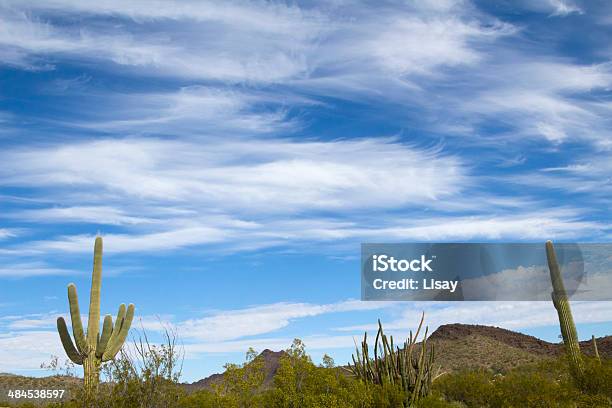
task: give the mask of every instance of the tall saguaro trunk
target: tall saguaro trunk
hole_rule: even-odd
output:
[[[99,334],[100,306],[102,269],[102,259],[103,251],[102,240],[99,236],[95,241],[93,266],[92,275],[92,283],[90,293],[90,300],[87,333],[87,346],[88,352],[83,365],[85,386],[88,392],[94,392],[97,388],[99,377],[99,368],[100,364],[97,360],[96,351]]]
[[[99,379],[99,375],[100,363],[96,357],[95,352],[89,354],[85,359],[83,363],[84,375],[84,385],[87,395],[90,396],[94,394],[98,387]]]
[[[546,250],[547,258],[553,289],[551,295],[554,306],[557,310],[564,346],[569,359],[571,373],[575,380],[580,380],[584,372],[583,362],[578,340],[577,331],[573,319],[569,302],[565,288],[553,244],[551,241],[546,241]]]

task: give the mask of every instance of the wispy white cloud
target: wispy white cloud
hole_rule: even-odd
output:
[[[160,5],[153,14],[149,3],[127,8],[120,2],[102,7],[85,8],[72,2],[42,4],[27,8],[22,4],[13,4],[20,12],[4,11],[1,16],[3,29],[0,33],[0,42],[5,62],[25,67],[40,68],[45,66],[43,62],[48,56],[75,56],[89,60],[105,60],[119,65],[148,69],[150,73],[193,78],[264,82],[280,80],[304,73],[307,69],[304,59],[294,58],[304,52],[325,26],[317,13],[311,13],[292,6],[246,3],[225,5],[196,2],[189,4]],[[115,25],[93,24],[86,28],[58,27],[51,22],[31,17],[31,9],[82,12],[91,15],[111,15],[137,19],[141,23],[151,23],[159,32],[121,30]],[[173,34],[168,30],[167,21],[181,19],[181,24],[171,24]],[[231,31],[233,35],[223,35]],[[197,41],[190,40],[195,36]]]
[[[13,229],[4,228],[0,228],[0,240],[1,240],[14,237],[17,235],[17,230]]]
[[[515,5],[523,9],[540,13],[544,13],[551,17],[566,17],[575,14],[583,14],[585,10],[579,5],[582,3],[580,0],[576,1],[570,0],[521,0],[515,2]]]
[[[455,92],[448,93],[448,104],[456,109],[454,120],[463,122],[464,129],[459,128],[458,133],[464,137],[475,131],[481,123],[493,123],[509,129],[508,134],[498,134],[496,140],[501,146],[509,142],[519,143],[528,139],[542,138],[556,145],[566,142],[584,142],[600,150],[609,150],[610,106],[593,95],[599,92],[606,92],[612,85],[612,66],[609,62],[590,65],[582,65],[548,56],[523,55],[499,50],[498,60],[484,63],[480,66],[475,81],[464,89],[471,97],[458,99]]]
[[[292,108],[317,103],[306,98],[278,93],[274,95],[255,90],[248,91],[207,86],[194,86],[181,87],[178,91],[138,93],[132,94],[103,94],[98,97],[105,101],[100,108],[83,118],[61,123],[81,129],[111,133],[129,132],[131,134],[163,134],[201,138],[208,136],[254,134],[295,130],[300,126],[298,121],[288,117],[285,107],[290,104]]]
[[[41,363],[49,361],[52,355],[62,356],[64,352],[55,331],[30,330],[28,331],[17,331],[0,333],[0,360],[2,363],[2,369],[6,371],[35,370],[40,368]]]
[[[582,220],[583,216],[573,211],[543,210],[536,212],[530,212],[507,215],[426,217],[407,220],[371,220],[372,226],[366,227],[355,221],[337,221],[313,218],[270,220],[263,220],[256,223],[230,219],[192,221],[190,225],[178,226],[167,225],[162,232],[141,233],[105,234],[105,250],[109,253],[121,253],[170,251],[192,246],[213,245],[223,245],[223,252],[251,251],[265,248],[282,246],[287,247],[302,245],[302,250],[306,250],[304,245],[321,250],[321,244],[325,244],[326,253],[332,254],[337,250],[341,251],[344,243],[358,240],[366,242],[385,241],[455,241],[480,239],[493,240],[507,239],[530,240],[540,240],[544,237],[555,239],[575,239],[588,236],[590,240],[605,236],[607,227],[605,223]],[[0,252],[13,256],[36,255],[51,252],[65,252],[90,253],[94,235],[80,234],[37,241],[30,241],[26,244],[5,248]]]
[[[574,2],[565,0],[548,0],[549,3],[553,10],[553,15],[558,16],[566,16],[575,13],[579,14],[583,14],[583,10],[577,5]]]
[[[207,203],[213,208],[221,207],[277,213],[302,211],[308,209],[342,209],[398,206],[426,199],[434,200],[457,193],[468,180],[461,161],[436,149],[421,149],[383,139],[341,140],[328,142],[267,140],[209,140],[198,143],[144,139],[108,140],[64,145],[48,148],[4,151],[1,156],[7,165],[0,173],[3,185],[77,187],[126,196],[156,200]]]
[[[69,207],[61,207],[45,208],[34,210],[21,210],[15,211],[1,215],[0,217],[23,220],[32,221],[39,223],[55,223],[59,222],[76,223],[89,223],[111,225],[131,225],[155,222],[154,219],[129,215],[120,209],[108,206],[73,206]]]
[[[161,57],[164,45],[152,45],[148,47],[140,47],[127,35],[120,34],[110,37],[100,33],[94,33],[79,30],[72,32],[66,29],[57,27],[48,22],[30,18],[26,13],[10,12],[1,9],[0,18],[1,23],[0,34],[0,57],[4,63],[27,69],[38,70],[54,69],[54,65],[45,58],[49,55],[63,55],[78,54],[97,59],[105,57],[119,64],[143,65],[152,64]]]
[[[316,3],[312,6],[244,2],[221,5],[207,2],[186,2],[161,4],[156,8],[144,3],[126,5],[116,1],[95,5],[66,0],[42,2],[25,6],[15,1],[0,16],[6,20],[0,42],[7,53],[20,53],[32,60],[65,53],[87,59],[106,59],[121,65],[142,67],[158,75],[197,78],[228,83],[275,83],[283,86],[284,96],[305,94],[350,99],[362,97],[391,100],[411,110],[415,107],[436,112],[444,111],[442,122],[461,122],[470,133],[481,119],[492,120],[513,128],[512,137],[543,137],[554,143],[583,138],[597,145],[606,144],[610,113],[608,106],[586,98],[591,90],[610,88],[610,63],[582,65],[530,47],[522,51],[504,44],[493,46],[498,39],[511,36],[520,41],[520,29],[482,12],[468,2],[456,1],[390,4],[373,9],[365,3],[357,3],[349,10]],[[261,90],[249,87],[231,90],[193,84],[174,92],[123,95],[109,105],[124,107],[118,117],[81,121],[81,126],[114,132],[167,133],[183,134],[186,127],[193,134],[222,129],[258,132],[285,129],[293,124],[286,116],[280,91],[276,89],[271,107],[261,110]],[[547,0],[517,5],[565,16],[582,10],[570,1]],[[88,18],[79,30],[55,24],[53,17],[62,13],[80,13]],[[432,109],[427,95],[441,91],[440,106]],[[126,19],[122,32],[108,22],[115,18]],[[450,67],[468,69],[451,71],[454,75],[445,75]],[[141,100],[140,107],[129,100]]]
[[[361,50],[364,56],[369,55],[385,70],[395,75],[418,74],[430,74],[436,66],[472,65],[479,61],[481,57],[480,52],[470,45],[470,40],[478,39],[483,40],[489,36],[494,38],[503,34],[508,34],[512,32],[511,26],[501,24],[490,27],[483,27],[476,24],[467,24],[459,19],[448,18],[442,19],[428,19],[399,17],[386,23],[379,34],[365,43],[366,50]]]
[[[375,233],[383,236],[401,238],[405,239],[412,237],[416,240],[434,241],[447,240],[476,239],[480,238],[491,239],[517,238],[524,239],[541,239],[541,237],[568,238],[574,238],[580,236],[601,234],[606,225],[591,221],[584,221],[575,211],[559,210],[537,212],[524,212],[505,215],[436,218],[420,220],[409,226],[400,226],[388,227]]]
[[[57,13],[73,13],[83,15],[102,15],[111,17],[118,16],[140,22],[156,20],[180,20],[223,23],[232,26],[241,26],[245,29],[264,33],[287,34],[294,34],[301,29],[305,31],[312,26],[301,26],[300,22],[306,23],[312,18],[315,25],[319,21],[316,17],[321,15],[315,10],[308,10],[295,6],[278,3],[260,3],[247,1],[231,2],[221,4],[211,1],[196,1],[192,0],[184,1],[137,1],[128,3],[116,0],[107,1],[95,4],[69,0],[50,0],[26,5],[17,1],[6,1],[5,4],[9,4],[13,7]]]
[[[59,314],[51,312],[52,313],[38,314],[34,314],[22,316],[5,316],[0,319],[0,324],[3,322],[7,322],[6,327],[9,330],[13,331],[32,330],[52,328],[56,326],[56,321],[59,315]]]
[[[419,3],[373,8],[365,3],[356,3],[349,10],[328,4],[317,7],[251,2],[239,2],[224,4],[201,2],[160,3],[158,7],[142,3],[127,6],[121,2],[106,2],[102,5],[85,5],[70,1],[30,4],[12,3],[12,7],[26,12],[18,13],[4,12],[5,33],[0,42],[17,57],[5,58],[8,62],[22,59],[22,65],[32,65],[37,58],[66,54],[88,59],[105,59],[124,66],[138,66],[156,74],[226,81],[273,82],[319,78],[339,78],[338,84],[357,79],[373,92],[372,85],[387,75],[430,74],[439,67],[470,64],[478,60],[480,54],[472,47],[471,42],[485,41],[510,32],[509,26],[483,15],[473,18],[461,15],[463,8],[452,5],[429,7]],[[52,16],[56,13],[80,13],[91,18],[101,17],[117,17],[131,20],[150,29],[142,30],[118,29],[104,20],[98,20],[86,29],[72,30],[28,17],[32,13]],[[368,81],[368,75],[378,77],[373,81]]]
[[[21,263],[4,263],[0,268],[0,278],[13,278],[36,277],[54,275],[71,275],[76,273],[75,271],[68,269],[51,266],[42,262],[23,262]]]
[[[187,358],[197,358],[199,354],[206,353],[244,353],[251,347],[257,350],[269,349],[274,350],[284,350],[289,348],[292,344],[293,338],[289,337],[274,337],[272,338],[259,338],[244,340],[238,340],[219,342],[192,343],[184,345]],[[315,335],[313,336],[304,336],[300,338],[306,346],[309,352],[312,350],[320,350],[349,349],[353,346],[354,337],[347,335]]]
[[[522,185],[536,187],[544,186],[551,190],[586,195],[595,205],[594,211],[604,210],[612,192],[612,164],[612,149],[583,156],[571,157],[567,165],[544,168],[539,171],[528,174],[515,174],[512,179],[507,181],[511,183],[518,183]]]
[[[287,326],[293,321],[300,319],[328,314],[381,309],[392,305],[387,302],[363,302],[350,300],[332,304],[278,303],[258,306],[242,309],[217,312],[202,318],[192,319],[178,323],[177,329],[186,339],[204,341],[212,343],[271,333]]]
[[[228,240],[233,233],[217,228],[202,226],[197,226],[145,234],[105,234],[106,252],[113,253],[134,252],[169,251],[190,246],[217,243]],[[24,254],[33,254],[52,251],[69,252],[91,252],[91,244],[96,236],[82,234],[63,237],[56,240],[32,241],[27,246],[22,248]]]

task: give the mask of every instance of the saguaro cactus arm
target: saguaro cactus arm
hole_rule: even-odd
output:
[[[111,339],[115,337],[119,334],[121,327],[125,319],[126,313],[126,308],[125,304],[120,304],[117,314],[117,315],[115,323],[111,337]]]
[[[66,323],[63,317],[59,317],[57,320],[57,327],[63,347],[66,352],[68,356],[74,363],[79,365],[83,363],[83,358],[74,345],[68,331]]]
[[[81,318],[76,287],[73,283],[68,285],[68,296],[71,320],[73,333],[77,349],[82,354],[86,354],[87,350],[87,344]]]
[[[102,334],[97,344],[96,353],[96,358],[102,358],[103,354],[106,349],[113,330],[112,316],[106,315],[104,319]]]
[[[110,345],[115,343],[117,337],[120,333],[122,326],[124,323],[126,315],[126,308],[125,304],[120,304],[114,326],[108,341],[107,342],[107,347],[102,351],[103,353],[110,348]],[[104,358],[103,354],[101,358]],[[108,360],[103,360],[106,361]]]
[[[123,320],[118,333],[113,332],[109,341],[106,349],[102,357],[102,361],[107,361],[114,358],[123,345],[126,339],[133,319],[135,307],[133,304],[129,304],[125,317]]]

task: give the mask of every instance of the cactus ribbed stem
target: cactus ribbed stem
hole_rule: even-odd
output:
[[[97,340],[99,331],[100,309],[101,283],[103,246],[102,245],[102,237],[97,237],[95,241],[94,252],[94,258],[92,276],[92,282],[90,294],[90,299],[87,332],[87,343],[90,348],[95,349],[97,345]]]
[[[566,352],[568,356],[572,375],[577,381],[581,378],[584,372],[583,360],[580,350],[576,328],[573,319],[570,306],[553,245],[551,241],[546,241],[546,250],[547,258],[553,290],[551,295],[553,304],[557,311],[560,324],[560,328]]]
[[[61,316],[57,321],[57,327],[60,337],[63,346],[69,358],[74,362],[78,364],[82,364],[83,360],[82,356],[76,348],[73,343],[68,332],[67,326],[65,321]]]
[[[97,389],[99,380],[99,376],[100,360],[96,358],[95,353],[90,353],[85,359],[83,363],[84,375],[84,386],[88,393],[89,394]]]
[[[68,284],[68,296],[71,320],[72,324],[73,334],[75,341],[76,346],[80,353],[82,354],[86,353],[87,349],[87,344],[83,328],[79,306],[77,293],[75,284]]]
[[[596,339],[594,335],[592,335],[592,342],[594,351],[594,355],[598,362],[601,364],[601,359],[598,350]]]

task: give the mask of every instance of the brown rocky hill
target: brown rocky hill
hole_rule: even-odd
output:
[[[82,385],[82,380],[71,376],[60,375],[56,375],[39,378],[40,377],[29,377],[7,373],[0,373],[0,408],[4,407],[5,405],[29,402],[30,406],[44,406],[48,401],[57,402],[69,400]],[[46,390],[63,390],[62,398],[50,400],[40,399],[28,399],[30,400],[21,399],[17,401],[9,399],[8,394],[9,390]]]
[[[436,361],[444,371],[454,371],[462,369],[484,368],[498,372],[502,372],[523,364],[536,362],[559,356],[563,353],[563,345],[544,341],[535,337],[496,327],[477,325],[456,324],[442,325],[430,335],[429,340],[435,347]],[[600,356],[607,358],[612,358],[612,335],[596,339]],[[588,355],[593,355],[593,349],[591,341],[584,341],[580,343],[582,352]]]

